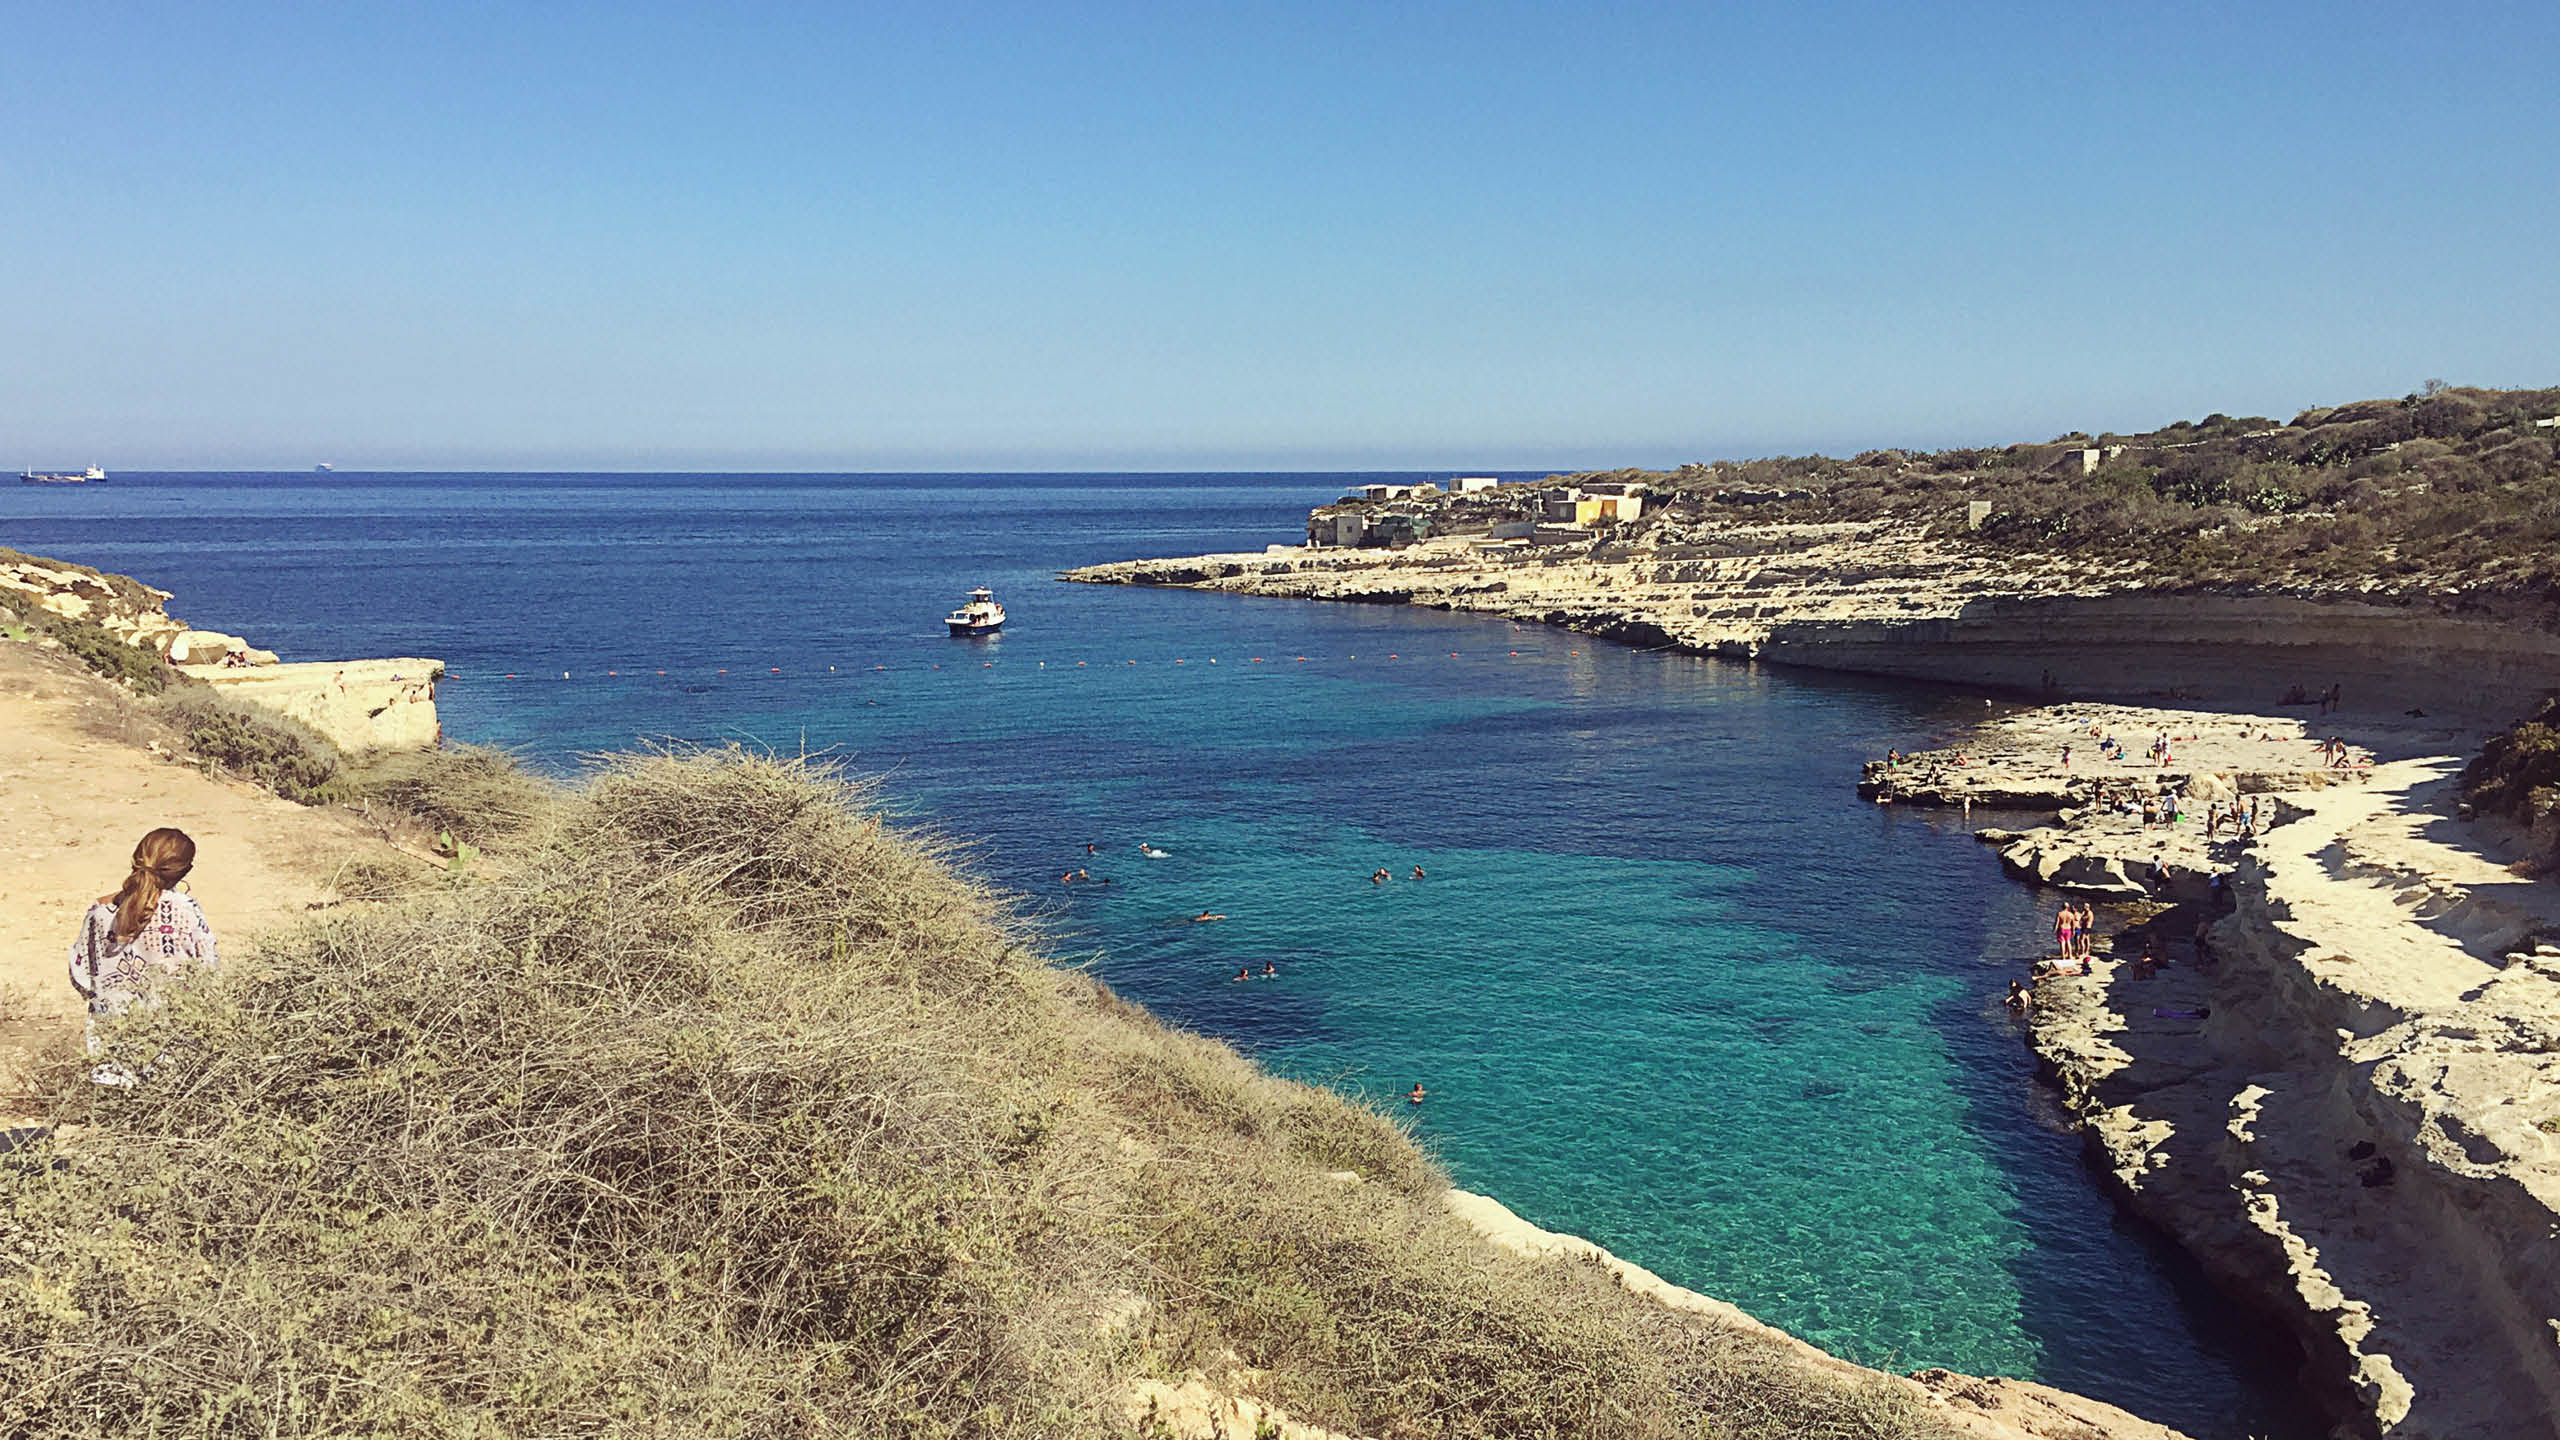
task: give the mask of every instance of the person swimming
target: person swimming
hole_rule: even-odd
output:
[[[1382,867],[1373,872],[1371,879],[1373,884],[1383,884],[1392,878],[1391,872]]]
[[[1426,878],[1426,873],[1422,866],[1416,865],[1412,867],[1411,878],[1418,881]]]
[[[1250,981],[1251,976],[1247,967],[1240,966],[1238,972],[1232,979],[1230,983]]]
[[[1226,916],[1222,913],[1216,913],[1205,910],[1192,918],[1192,923],[1204,923],[1225,920]]]
[[[1260,974],[1267,978],[1272,978],[1278,975],[1276,964],[1267,960]]]
[[[1416,1082],[1406,1096],[1409,1104],[1418,1106],[1424,1103],[1427,1092],[1420,1082]]]
[[[1167,858],[1171,852],[1154,847],[1150,843],[1141,841],[1138,847],[1142,854],[1148,859]]]

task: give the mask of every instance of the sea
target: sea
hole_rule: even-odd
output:
[[[1446,477],[1354,474],[118,474],[108,485],[0,488],[0,544],[136,575],[175,593],[173,612],[297,659],[421,655],[449,666],[437,700],[448,738],[506,747],[559,774],[636,744],[733,744],[830,758],[869,778],[906,823],[961,841],[964,865],[1020,898],[1062,965],[1084,966],[1170,1022],[1222,1037],[1279,1071],[1367,1097],[1408,1123],[1458,1183],[1864,1364],[2022,1376],[2095,1396],[2208,1440],[2304,1434],[2279,1363],[2162,1239],[2116,1214],[2000,998],[2046,941],[2051,900],[2009,879],[1954,818],[1858,800],[1861,761],[1958,736],[1997,696],[1705,658],[1458,613],[1058,582],[1058,571],[1103,560],[1258,549],[1302,536],[1305,512],[1359,483]],[[941,617],[982,584],[1010,611],[999,636],[952,638]]]

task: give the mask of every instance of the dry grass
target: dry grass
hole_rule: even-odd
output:
[[[449,744],[436,750],[394,753],[368,758],[348,771],[356,804],[384,807],[461,842],[482,846],[519,834],[546,808],[549,790],[541,781],[524,770],[508,751],[491,747]]]
[[[86,1086],[66,1056],[51,1077],[51,1113],[83,1136],[0,1172],[0,1409],[24,1436],[291,1435],[1128,1436],[1120,1399],[1133,1379],[1196,1367],[1316,1423],[1373,1436],[1911,1436],[1936,1433],[1890,1391],[1850,1389],[1792,1368],[1762,1341],[1660,1312],[1588,1268],[1500,1258],[1440,1207],[1441,1176],[1390,1120],[1334,1094],[1269,1077],[1217,1043],[1168,1030],[1086,978],[1048,968],[1012,914],[921,842],[881,826],[861,788],[822,768],[728,752],[619,759],[535,821],[492,875],[330,915],[264,948],[258,971],[183,992],[114,1033],[115,1053],[151,1077],[130,1091]]]

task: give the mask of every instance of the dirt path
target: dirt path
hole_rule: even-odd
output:
[[[120,693],[62,656],[21,643],[0,642],[0,1017],[15,1015],[0,1042],[22,1044],[77,1026],[81,1005],[65,976],[66,954],[86,906],[122,882],[135,842],[152,827],[174,824],[198,842],[197,867],[187,886],[216,927],[226,958],[252,955],[257,933],[306,917],[312,903],[329,897],[331,879],[349,859],[392,852],[350,815],[299,806],[244,784],[211,778],[117,736],[132,729],[116,720],[126,707]]]

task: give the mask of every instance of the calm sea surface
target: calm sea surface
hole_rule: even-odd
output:
[[[878,776],[897,808],[974,844],[974,865],[1045,914],[1058,948],[1168,1019],[1224,1036],[1283,1071],[1390,1100],[1419,1080],[1432,1097],[1412,1118],[1459,1182],[1862,1362],[2025,1376],[2083,1391],[2208,1438],[2285,1429],[2222,1309],[2157,1244],[2112,1219],[1997,1000],[2040,941],[2037,904],[1957,827],[1855,799],[1860,759],[1948,734],[1984,709],[1979,696],[1648,653],[1481,617],[1055,583],[1060,568],[1109,559],[1253,548],[1300,533],[1305,510],[1356,478],[1342,475],[947,476],[279,475],[120,475],[108,487],[0,487],[0,544],[128,572],[175,591],[177,613],[300,659],[421,654],[450,664],[440,704],[449,735],[516,747],[550,768],[653,736],[829,751]],[[993,585],[1013,617],[1000,639],[949,639],[939,618],[976,584]],[[1061,887],[1076,867],[1113,884]],[[1271,960],[1277,979],[1229,980]]]

